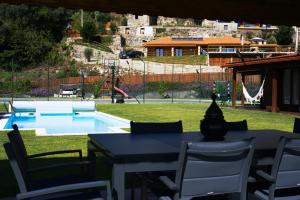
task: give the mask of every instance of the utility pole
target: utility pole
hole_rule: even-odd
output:
[[[174,87],[173,89],[174,85],[173,83],[174,81],[174,62],[172,65],[172,78],[171,76],[172,82],[172,87],[171,85],[172,89],[171,92],[172,90],[172,105],[174,102],[174,96],[173,98],[174,94]]]
[[[299,31],[298,27],[295,26],[294,28],[295,30],[295,37],[296,35],[295,40],[295,52],[298,52],[299,46]]]
[[[113,63],[112,67],[111,65],[112,74],[112,78],[111,82],[112,80],[111,87],[112,87],[111,90],[111,103],[114,104],[114,99],[115,91],[114,86],[115,88],[115,63]]]
[[[47,70],[48,68],[47,76],[47,80],[48,78],[47,83],[47,99],[49,102],[50,90],[50,71],[49,73],[50,69],[50,66],[48,61]]]
[[[83,14],[83,9],[81,9],[81,29],[83,26],[83,18],[84,12]]]
[[[146,64],[144,60],[140,57],[138,57],[140,61],[141,60],[143,63],[143,104],[145,104],[145,94],[146,90],[145,92],[146,88],[146,82],[145,84],[146,80],[146,73],[145,75],[146,71],[145,73],[146,69]]]
[[[14,99],[14,63],[13,58],[11,62],[12,77],[12,82],[11,86],[12,90],[11,102],[13,103]]]

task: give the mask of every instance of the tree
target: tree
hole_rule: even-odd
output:
[[[85,22],[83,27],[82,27],[80,32],[82,37],[83,37],[83,39],[88,41],[92,41],[92,40],[95,36],[97,34],[97,30],[94,22],[92,21],[89,21]]]
[[[14,5],[0,4],[0,17],[1,21],[0,26],[0,67],[9,70],[9,67],[7,67],[12,60],[13,59],[18,68],[23,68],[29,66],[33,66],[45,61],[48,54],[62,38],[70,18],[72,12],[66,10],[62,8],[54,9],[43,7],[39,7],[20,5]]]
[[[294,31],[292,27],[284,26],[279,26],[279,28],[276,34],[276,36],[275,36],[278,43],[278,44],[283,45],[288,45],[292,44],[293,40]]]
[[[266,30],[262,30],[258,36],[259,37],[267,41],[268,44],[277,44],[277,41],[275,36],[276,36],[275,32]]]
[[[121,24],[123,26],[127,26],[128,25],[128,21],[126,17],[124,17],[126,16],[122,17]]]
[[[105,33],[106,29],[105,31],[105,24],[113,19],[113,18],[110,13],[97,12],[95,13],[98,25],[98,31],[101,33]]]
[[[84,53],[84,55],[88,62],[90,62],[91,58],[93,54],[93,50],[90,48],[85,48]]]
[[[71,25],[72,23],[72,29],[79,31],[81,30],[81,11],[77,11],[79,12],[75,12],[71,17],[72,21]],[[85,24],[85,22],[92,21],[94,21],[93,13],[84,11],[83,14],[83,24]]]
[[[111,22],[110,24],[110,28],[112,33],[115,34],[117,30],[117,27],[115,22]]]

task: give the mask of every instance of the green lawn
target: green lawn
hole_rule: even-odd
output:
[[[177,104],[141,105],[135,104],[133,105],[98,105],[97,108],[100,111],[126,118],[131,120],[142,121],[168,121],[183,120],[184,131],[195,131],[199,130],[199,123],[203,116],[209,104]],[[250,130],[251,129],[276,129],[290,131],[292,130],[293,116],[285,114],[277,114],[257,111],[235,110],[223,108],[226,121],[232,121],[244,119],[248,120]],[[86,150],[87,136],[62,136],[40,137],[36,137],[32,131],[21,131],[29,154],[33,154],[46,151],[69,149],[82,149],[86,156]],[[12,196],[17,192],[17,188],[15,180],[7,160],[2,144],[7,141],[6,132],[0,132],[0,197]],[[40,164],[69,159],[74,159],[75,154],[67,155],[55,157],[46,157],[48,159],[34,160]],[[103,173],[98,175],[108,177],[110,169],[104,167],[99,170]]]
[[[143,60],[153,62],[165,63],[176,64],[180,64],[195,65],[206,64],[206,56],[170,56],[154,57],[150,56],[152,57],[147,57],[143,58]]]
[[[125,104],[123,105],[98,105],[97,108],[100,111],[119,116],[128,119],[138,121],[175,121],[181,119],[183,122],[183,127],[185,131],[195,131],[199,130],[199,124],[201,119],[203,119],[205,112],[209,105],[210,104],[158,104],[160,105],[152,104],[148,104],[144,105],[140,104],[136,104],[132,105]],[[275,129],[288,131],[292,130],[294,116],[285,114],[265,112],[261,111],[253,111],[237,109],[236,110],[229,108],[223,108],[224,116],[226,121],[232,121],[246,119],[248,122],[249,129]]]
[[[4,104],[0,103],[0,112],[6,112],[6,110]]]

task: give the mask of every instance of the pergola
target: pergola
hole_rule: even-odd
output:
[[[233,20],[236,21],[258,22],[268,24],[281,25],[300,26],[300,14],[299,16],[300,1],[294,0],[231,0],[212,0],[208,1],[196,0],[188,0],[184,1],[178,0],[165,0],[161,1],[153,0],[0,0],[1,3],[41,5],[52,7],[63,7],[73,9],[98,10],[105,12],[130,13],[138,15],[146,14],[152,16],[181,17],[181,18],[210,19],[215,20],[217,19],[229,21]]]
[[[272,112],[276,112],[279,110],[299,112],[299,102],[298,102],[300,90],[298,80],[299,82],[300,70],[299,72],[300,60],[300,53],[287,55],[267,58],[254,60],[237,62],[229,63],[223,66],[227,68],[232,69],[233,73],[233,84],[232,103],[232,107],[236,108],[237,90],[237,74],[241,74],[242,82],[245,83],[245,76],[250,75],[261,75],[261,80],[265,79],[264,91],[263,100],[261,103],[261,108],[267,108],[269,107]],[[241,105],[244,106],[245,104],[245,99],[242,93],[241,100]],[[288,77],[284,76],[286,72],[290,75]]]

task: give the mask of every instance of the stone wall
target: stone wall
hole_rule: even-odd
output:
[[[124,26],[120,26],[119,29],[119,33],[125,38],[126,42],[126,46],[136,47],[136,46],[140,47],[142,46],[144,42],[153,40],[154,39],[155,31],[152,26],[142,26],[138,27]]]
[[[127,17],[127,25],[130,27],[148,26],[150,25],[150,17],[147,15],[141,15],[143,16],[128,14]]]
[[[203,73],[208,72],[206,73],[218,72],[222,72],[224,71],[220,66],[194,65],[174,64],[174,73],[196,73],[197,69],[199,71],[200,69],[201,73]],[[173,64],[150,62],[145,61],[145,63],[146,73],[155,74],[171,74],[172,72]],[[144,64],[142,61],[129,59],[120,59],[120,65],[122,68],[129,69],[141,72],[143,72],[144,68]]]
[[[155,26],[154,28],[154,32],[158,32],[157,29],[160,29],[160,33],[155,36],[159,36],[161,37],[168,36],[176,36],[195,37],[220,37],[228,35],[229,36],[236,35],[234,36],[239,37],[240,35],[237,31],[227,30],[220,31],[220,30],[213,28],[192,27],[171,27]],[[161,31],[162,29],[166,31],[162,32]]]

